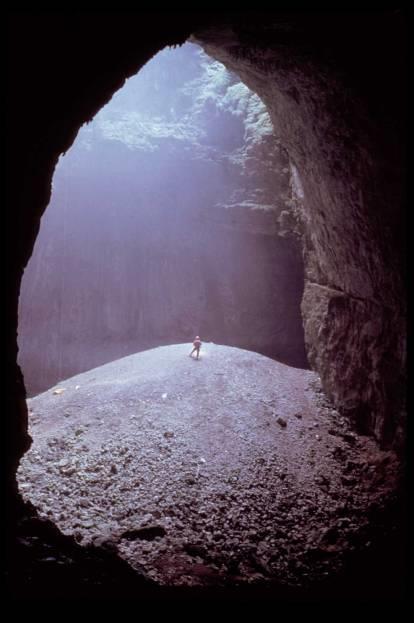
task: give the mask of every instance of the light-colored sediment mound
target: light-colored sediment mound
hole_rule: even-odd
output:
[[[19,468],[20,491],[45,515],[54,520],[63,533],[74,533],[80,542],[108,543],[134,567],[162,584],[220,584],[226,582],[265,582],[275,578],[280,582],[302,584],[334,572],[350,550],[368,547],[373,510],[380,509],[394,478],[394,455],[379,451],[371,439],[357,436],[324,398],[316,373],[291,368],[252,352],[205,343],[199,361],[187,357],[192,347],[181,344],[149,350],[111,363],[72,378],[28,401],[33,445]]]

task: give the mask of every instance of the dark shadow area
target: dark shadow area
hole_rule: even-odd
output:
[[[235,602],[263,601],[288,602],[366,602],[401,603],[407,597],[406,574],[407,570],[405,528],[406,509],[400,500],[389,511],[389,533],[386,539],[373,537],[370,551],[356,557],[351,556],[342,574],[318,584],[300,589],[283,586],[273,583],[266,587],[245,586],[241,587],[229,586],[198,588],[161,588],[133,572],[128,565],[111,552],[109,543],[105,548],[86,548],[78,546],[72,539],[62,535],[51,522],[40,521],[33,508],[28,505],[20,509],[22,514],[16,518],[17,536],[9,552],[12,562],[8,578],[8,597],[18,601],[43,600],[114,600],[209,601],[213,600]],[[393,570],[385,575],[384,569]]]

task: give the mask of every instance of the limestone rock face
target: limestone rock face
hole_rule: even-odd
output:
[[[403,422],[403,379],[405,374],[403,257],[404,257],[401,213],[404,167],[396,137],[398,133],[396,125],[384,124],[380,115],[395,115],[399,93],[381,97],[380,77],[372,69],[373,56],[372,45],[362,61],[355,51],[335,65],[329,56],[321,52],[317,58],[310,56],[306,37],[292,48],[288,38],[298,36],[298,32],[280,24],[270,25],[252,48],[249,44],[254,28],[245,23],[241,29],[226,28],[201,31],[197,36],[206,51],[236,73],[267,105],[275,130],[297,171],[302,198],[298,207],[302,220],[305,266],[305,294],[302,306],[306,345],[311,365],[320,373],[324,387],[338,408],[352,416],[360,427],[374,433],[382,441],[391,441]],[[357,77],[352,88],[343,82],[343,74],[350,64]],[[375,109],[378,98],[382,98],[382,110]],[[371,90],[367,98],[367,79]],[[323,29],[323,25],[314,23],[314,27]]]
[[[325,389],[342,411],[348,415],[362,433],[374,433],[379,440],[390,440],[398,427],[398,414],[403,409],[404,389],[404,379],[401,364],[404,354],[404,345],[402,341],[395,343],[395,334],[398,329],[403,332],[404,328],[395,326],[391,316],[382,317],[379,313],[378,304],[353,298],[316,284],[307,284],[302,305],[304,314],[309,358],[313,368],[319,370],[324,380]]]
[[[255,350],[294,366],[307,367],[300,304],[303,291],[303,259],[294,226],[295,188],[289,157],[276,137],[264,103],[220,63],[206,56],[199,46],[188,44],[177,50],[161,52],[120,90],[90,124],[82,128],[73,147],[59,162],[55,172],[51,202],[45,214],[32,258],[25,272],[20,301],[20,360],[30,395],[42,391],[59,380],[130,353],[158,345],[191,340],[199,333],[203,338]]]

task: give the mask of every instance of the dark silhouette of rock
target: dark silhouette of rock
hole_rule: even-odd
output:
[[[129,540],[142,540],[151,541],[158,537],[162,537],[166,535],[166,530],[161,526],[147,526],[139,529],[131,530],[126,531],[121,534],[121,538]]]

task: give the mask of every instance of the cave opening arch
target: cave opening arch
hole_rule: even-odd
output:
[[[400,446],[403,425],[400,404],[404,365],[403,290],[400,250],[403,246],[401,219],[402,126],[404,122],[401,81],[404,64],[401,60],[401,14],[385,12],[372,15],[346,15],[346,24],[357,25],[351,55],[342,21],[331,14],[304,19],[294,15],[274,16],[277,31],[286,65],[278,59],[280,75],[284,78],[284,69],[293,69],[302,41],[306,52],[319,64],[327,49],[343,70],[342,75],[335,74],[334,85],[346,85],[346,98],[323,98],[326,106],[318,109],[318,97],[313,102],[313,115],[307,116],[309,144],[318,132],[340,146],[338,154],[327,148],[324,140],[318,142],[326,156],[313,171],[301,171],[306,193],[313,198],[313,238],[310,242],[317,247],[318,262],[311,274],[311,282],[319,284],[319,289],[309,296],[317,317],[332,314],[333,335],[325,328],[317,335],[323,323],[310,319],[307,331],[313,353],[311,357],[335,401],[381,439]],[[271,53],[259,41],[275,39],[270,28],[250,19],[250,29],[243,17],[226,18],[243,37],[242,43],[234,46],[227,35],[220,39],[221,16],[192,16],[161,25],[158,16],[148,17],[148,27],[140,53],[133,52],[133,33],[141,22],[116,18],[131,35],[119,38],[116,52],[107,42],[113,40],[113,18],[102,17],[99,32],[94,31],[92,17],[82,21],[67,17],[67,25],[38,22],[36,32],[31,32],[30,19],[18,25],[26,43],[33,42],[31,58],[13,48],[13,66],[16,78],[12,86],[16,104],[10,116],[14,132],[10,147],[10,201],[20,219],[16,227],[17,246],[9,253],[13,258],[8,305],[11,332],[9,338],[10,408],[7,474],[11,490],[15,492],[14,473],[20,456],[28,444],[22,379],[16,364],[16,309],[20,277],[31,251],[41,213],[47,203],[52,168],[59,154],[68,148],[78,128],[93,115],[123,80],[120,76],[132,75],[153,52],[168,44],[184,42],[190,34],[209,26],[211,43],[211,20],[216,23],[216,43],[228,41],[240,58],[254,65],[254,53],[245,51],[254,47],[266,77],[261,79],[263,91],[270,81]],[[50,49],[60,49],[59,29],[78,34],[78,50],[75,55],[61,55],[60,61],[68,70],[64,81],[56,71],[55,97],[35,100],[30,120],[24,116],[24,91],[17,78],[31,62],[46,68]],[[371,237],[366,254],[361,247],[355,255],[361,268],[355,270],[355,260],[346,253],[337,256],[342,234],[347,238],[350,230],[341,228],[348,217],[356,220],[364,242]],[[337,209],[344,209],[333,240],[324,231],[325,210],[317,208],[329,198]],[[336,337],[353,334],[353,327],[358,329],[349,344],[340,344],[340,366],[328,373],[331,358],[321,344],[336,345]],[[351,135],[327,123],[326,110],[332,114],[346,110],[357,132]],[[49,94],[50,73],[25,72],[34,85]],[[339,264],[339,272],[346,266],[348,289],[325,278]],[[380,68],[398,68],[389,74],[392,84],[388,92],[383,94]],[[286,96],[302,107],[301,90],[295,91],[286,81]],[[343,393],[340,383],[348,390],[361,378],[365,379],[356,396]],[[370,47],[367,55],[364,34],[373,19],[374,28],[370,33]],[[359,346],[368,354],[368,361],[351,357]],[[390,55],[382,44],[390,30],[393,44]],[[296,147],[299,153],[303,134],[296,127]],[[96,53],[87,55],[92,30]],[[336,178],[345,172],[346,190]],[[93,84],[87,84],[93,68],[95,77]],[[328,84],[329,78],[321,71],[322,83]],[[61,108],[68,112],[62,125]],[[294,53],[287,63],[287,50]],[[316,33],[322,36],[318,45]]]

